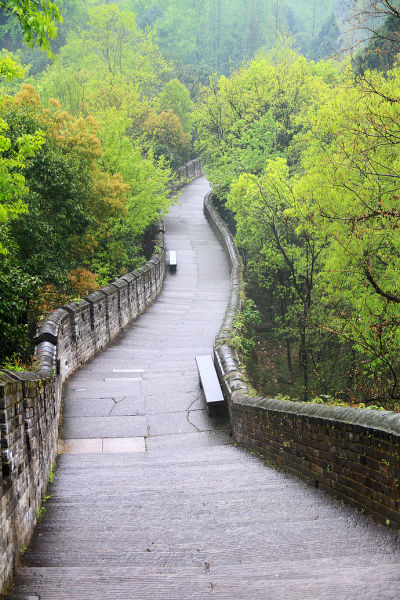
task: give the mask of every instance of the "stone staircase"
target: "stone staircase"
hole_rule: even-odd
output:
[[[400,597],[399,574],[399,546],[394,536],[318,492],[265,466],[262,462],[231,446],[213,446],[206,448],[124,454],[64,455],[59,458],[56,479],[49,491],[53,496],[46,502],[47,512],[37,529],[33,544],[25,556],[16,581],[18,592],[12,599],[69,600],[203,599],[250,600],[396,600]]]

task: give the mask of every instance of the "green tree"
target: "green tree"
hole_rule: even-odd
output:
[[[5,11],[11,14],[18,19],[21,24],[25,41],[31,45],[38,44],[42,50],[47,52],[49,56],[52,55],[50,40],[54,40],[57,36],[58,29],[57,24],[61,23],[62,19],[58,5],[50,0],[41,0],[38,2],[35,0],[1,0],[0,5]]]
[[[26,213],[28,207],[22,199],[27,192],[26,181],[23,173],[28,161],[39,151],[44,141],[41,129],[30,133],[20,132],[13,145],[9,124],[0,115],[0,280],[0,364],[17,349],[20,354],[29,355],[31,348],[31,341],[36,322],[37,312],[34,307],[34,300],[37,296],[39,281],[24,271],[14,259],[13,252],[14,242],[9,239],[8,228],[11,222]],[[11,81],[24,75],[22,67],[8,56],[3,56],[0,60],[0,73],[2,78]],[[0,111],[4,108],[5,97],[0,95]]]
[[[193,118],[194,104],[190,98],[190,94],[186,87],[177,79],[172,79],[164,86],[156,102],[156,106],[159,111],[165,111],[172,110],[177,117],[179,118],[186,133],[190,134],[193,126]]]
[[[276,155],[286,156],[292,171],[300,168],[299,153],[299,134],[310,128],[310,119],[315,109],[327,94],[337,78],[336,70],[329,64],[314,65],[298,54],[292,47],[292,40],[279,36],[275,48],[251,61],[239,70],[232,73],[229,79],[223,75],[219,80],[215,77],[211,78],[210,87],[203,90],[197,113],[200,140],[199,147],[207,168],[207,172],[217,194],[225,198],[231,182],[241,173],[248,172],[258,175],[263,169],[267,158]]]
[[[357,74],[364,74],[366,70],[377,69],[383,71],[393,68],[400,50],[400,18],[394,15],[389,15],[381,27],[374,31],[374,34],[365,47],[357,53],[354,59],[354,67]]]
[[[246,250],[248,276],[255,278],[260,286],[267,291],[271,299],[271,308],[275,315],[275,325],[278,329],[280,337],[286,341],[286,353],[289,370],[292,371],[292,346],[293,342],[297,345],[303,380],[302,396],[306,402],[309,398],[311,383],[310,374],[316,370],[314,320],[313,312],[315,279],[320,270],[321,257],[326,245],[325,237],[317,236],[311,224],[304,222],[296,208],[297,201],[289,176],[289,169],[284,159],[267,160],[265,171],[259,176],[248,174],[242,175],[232,184],[227,206],[234,211],[237,225],[237,244]]]
[[[310,50],[308,54],[311,58],[318,61],[328,56],[336,54],[340,47],[340,30],[337,19],[334,13],[331,14],[323,24],[318,34],[314,39],[311,44]]]
[[[151,141],[157,155],[165,155],[165,148],[169,152],[171,165],[176,167],[184,163],[187,159],[190,153],[190,140],[189,135],[185,133],[180,120],[171,109],[157,114],[153,113],[149,115],[144,124],[144,130]]]
[[[168,59],[175,62],[180,70],[186,65],[194,71],[199,82],[206,84],[208,75],[215,73],[228,76],[232,66],[237,69],[243,61],[252,58],[261,50],[271,49],[274,44],[275,34],[284,32],[290,24],[302,22],[301,28],[296,30],[296,44],[301,43],[302,51],[308,54],[312,39],[332,12],[334,3],[332,0],[319,0],[313,3],[308,0],[232,0],[137,0],[128,0],[124,4],[137,15],[139,24],[143,27],[150,24],[156,35],[161,49]],[[189,87],[189,80],[180,79]]]
[[[25,272],[9,253],[7,256],[2,256],[0,262],[0,366],[9,357],[17,353],[25,359],[29,357],[32,350],[32,338],[35,333],[35,328],[37,320],[37,311],[35,306],[39,285],[39,281]]]
[[[339,88],[319,113],[313,131],[312,143],[306,155],[303,194],[308,197],[311,214],[317,228],[323,230],[330,240],[324,273],[324,283],[331,297],[337,299],[338,311],[332,311],[329,321],[331,329],[338,335],[351,341],[362,358],[363,372],[371,378],[364,385],[364,395],[376,400],[388,397],[395,399],[400,397],[399,386],[400,367],[397,350],[400,330],[399,257],[399,220],[398,181],[399,155],[397,145],[397,135],[400,119],[398,90],[400,81],[400,71],[397,66],[384,77],[377,73],[367,73],[369,85],[355,86],[351,77]]]
[[[171,174],[170,170],[163,160],[155,161],[151,150],[146,155],[140,145],[133,143],[127,134],[131,122],[129,117],[124,117],[117,109],[111,108],[104,113],[98,133],[103,143],[104,153],[102,159],[103,163],[109,172],[121,174],[129,189],[127,200],[128,212],[126,216],[131,234],[137,238],[144,233],[147,228],[163,217],[170,204],[168,186]]]
[[[0,115],[8,123],[9,151],[15,155],[21,139],[31,139],[37,130],[41,132],[41,144],[25,163],[24,178],[27,187],[22,190],[21,199],[27,209],[18,213],[7,226],[8,234],[12,242],[13,254],[28,273],[39,277],[45,284],[61,284],[69,270],[75,266],[78,259],[76,247],[90,225],[95,226],[97,220],[105,219],[118,211],[118,205],[110,199],[99,194],[96,180],[104,176],[96,165],[96,161],[101,155],[99,140],[94,137],[94,126],[81,120],[77,122],[56,107],[53,111],[46,112],[32,86],[26,86],[21,93],[4,101]]]
[[[20,132],[14,141],[13,146],[9,134],[9,125],[6,119],[0,117],[0,226],[7,221],[26,211],[26,205],[22,199],[27,190],[23,173],[27,160],[39,150],[43,142],[42,131]],[[17,77],[22,77],[24,72],[21,67],[7,56],[0,60],[0,74],[3,78],[11,80]],[[0,111],[4,104],[5,98],[0,96]],[[0,238],[0,253],[5,251]]]
[[[87,28],[82,31],[81,38],[83,45],[79,49],[85,51],[85,57],[96,56],[100,65],[104,65],[110,75],[122,74],[137,82],[146,93],[150,93],[159,83],[159,77],[168,70],[168,66],[159,51],[150,32],[143,32],[137,28],[135,17],[130,11],[121,10],[114,4],[103,4],[90,10]],[[95,66],[91,60],[91,66]]]

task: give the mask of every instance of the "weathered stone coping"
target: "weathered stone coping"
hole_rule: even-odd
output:
[[[234,437],[238,443],[265,456],[280,467],[293,473],[352,504],[366,510],[378,520],[396,528],[400,526],[399,492],[400,488],[400,414],[390,411],[379,411],[253,397],[236,349],[229,347],[229,340],[234,333],[234,320],[240,309],[240,292],[242,281],[242,264],[233,239],[226,225],[214,207],[210,192],[204,200],[204,212],[225,250],[231,269],[231,292],[225,317],[214,344],[215,364],[228,401]]]
[[[400,442],[400,414],[390,411],[380,411],[340,406],[321,405],[310,403],[283,401],[279,399],[251,398],[247,398],[247,402],[253,406],[263,408],[275,412],[286,413],[335,422],[377,430],[382,432],[399,436],[399,444]]]

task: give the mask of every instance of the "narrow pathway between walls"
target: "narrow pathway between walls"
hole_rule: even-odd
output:
[[[229,272],[224,252],[203,215],[203,199],[209,188],[206,178],[200,178],[184,189],[182,195],[165,220],[167,250],[176,250],[178,265],[176,273],[168,273],[160,297],[135,323],[110,346],[73,376],[67,384],[63,409],[61,452],[116,452],[193,447],[229,443],[230,437],[226,419],[215,421],[208,418],[199,390],[195,354],[211,354],[213,341],[222,321],[229,294]]]
[[[400,545],[395,535],[298,481],[269,469],[259,460],[232,446],[228,424],[224,418],[211,419],[207,416],[198,384],[194,355],[210,353],[227,304],[229,292],[229,269],[222,249],[203,215],[203,199],[209,187],[205,177],[188,185],[166,219],[167,247],[177,252],[178,266],[176,274],[168,274],[160,298],[115,342],[70,378],[65,390],[62,430],[56,476],[30,548],[25,552],[10,600],[132,600],[141,599],[184,600],[209,598],[243,600],[400,600]]]

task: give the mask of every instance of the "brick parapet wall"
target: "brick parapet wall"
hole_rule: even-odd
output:
[[[4,372],[0,374],[0,426],[1,464],[0,483],[1,487],[0,538],[0,581],[3,586],[9,577],[11,569],[14,565],[20,549],[29,542],[33,526],[36,521],[36,512],[40,505],[54,459],[58,433],[59,395],[56,391],[56,379],[45,373],[26,373],[16,374]]]
[[[320,488],[371,515],[379,522],[387,524],[396,529],[400,528],[400,415],[390,411],[375,411],[336,406],[328,406],[253,397],[237,352],[228,344],[234,332],[234,318],[240,310],[240,293],[242,278],[242,264],[233,240],[224,222],[214,208],[210,194],[205,198],[204,210],[207,217],[223,246],[231,268],[231,292],[227,311],[220,331],[216,338],[214,348],[214,358],[217,371],[228,402],[234,438],[238,444],[265,457],[270,463],[303,479],[314,486]]]
[[[73,302],[52,312],[41,325],[36,338],[36,353],[40,361],[40,370],[30,373],[18,373],[0,370],[0,438],[1,458],[0,481],[1,498],[0,517],[0,592],[4,589],[12,574],[21,548],[28,545],[36,522],[36,512],[40,505],[57,452],[58,424],[60,415],[62,386],[68,376],[106,346],[127,325],[133,321],[156,299],[162,288],[165,272],[164,226],[160,223],[154,243],[160,250],[141,268],[125,275],[115,282],[77,302]],[[182,185],[201,175],[202,171],[201,161],[197,159],[182,168],[179,177]]]

